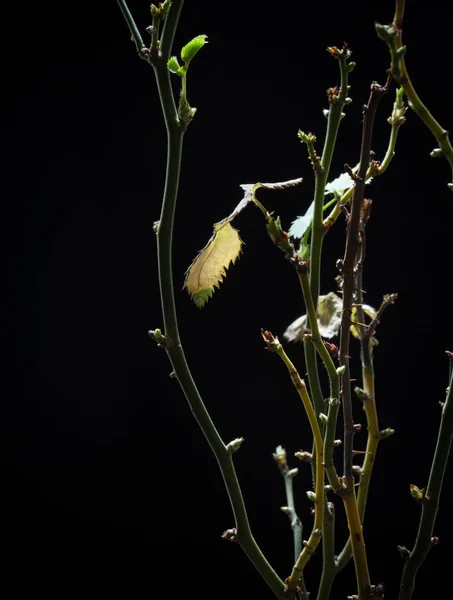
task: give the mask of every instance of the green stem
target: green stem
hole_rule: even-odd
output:
[[[235,538],[278,599],[283,600],[285,587],[281,580],[265,558],[252,535],[242,494],[233,463],[231,453],[223,442],[210,417],[191,375],[180,340],[174,296],[172,269],[172,243],[174,220],[180,173],[182,148],[184,131],[180,124],[171,87],[167,63],[183,0],[174,0],[164,26],[161,42],[161,51],[160,55],[147,58],[154,69],[167,131],[167,168],[161,215],[157,230],[158,266],[161,301],[165,333],[165,348],[173,368],[173,372],[183,391],[193,414],[199,425],[216,458],[227,490],[234,515],[237,533]],[[137,30],[128,10],[125,2],[119,2],[132,33]]]
[[[159,46],[160,54],[163,63],[166,65],[170,57],[173,45],[174,38],[177,26],[184,1],[185,0],[172,0],[171,6],[168,14],[165,19]]]
[[[294,562],[296,562],[302,550],[302,535],[303,529],[302,524],[295,510],[293,480],[294,476],[289,469],[288,471],[282,472],[284,479],[287,505],[286,505],[289,510],[288,515],[293,533],[294,555]],[[302,573],[298,584],[300,589],[299,596],[299,600],[308,600],[309,596]]]
[[[302,551],[298,557],[291,573],[287,580],[288,592],[289,596],[297,590],[303,575],[303,571],[306,565],[315,551],[320,541],[322,533],[324,514],[324,482],[323,459],[323,448],[322,437],[315,412],[304,382],[300,377],[296,369],[286,354],[281,345],[277,342],[275,350],[285,364],[290,374],[293,383],[303,403],[310,425],[313,435],[316,447],[316,484],[314,501],[315,507],[315,515],[313,527],[311,534]]]
[[[424,561],[430,549],[438,540],[432,536],[439,504],[439,500],[446,468],[451,448],[453,436],[453,374],[450,379],[446,400],[443,406],[440,427],[427,488],[422,503],[422,512],[415,545],[407,560],[404,568],[400,587],[399,600],[410,600],[414,591],[417,572]],[[431,595],[436,596],[434,588]]]
[[[126,0],[117,0],[120,8],[129,28],[132,37],[135,43],[137,51],[140,54],[145,47],[143,40],[134,20],[125,1]]]
[[[296,262],[296,267],[302,290],[307,312],[307,316],[311,326],[311,333],[309,339],[321,358],[327,371],[330,385],[330,397],[325,438],[323,444],[324,466],[330,484],[335,491],[339,492],[342,486],[335,469],[333,461],[333,454],[336,420],[336,416],[340,403],[340,378],[332,359],[321,337],[317,320],[316,313],[310,290],[310,286],[306,263],[300,262]],[[322,414],[326,408],[323,407]]]
[[[297,560],[302,548],[302,524],[296,512],[295,508],[293,486],[293,476],[289,470],[283,474],[285,484],[286,504],[290,511],[288,514],[293,532],[294,552],[294,559]]]
[[[398,133],[401,126],[405,121],[405,116],[406,108],[403,103],[402,98],[402,87],[396,90],[396,97],[392,113],[388,120],[391,125],[391,131],[388,146],[384,158],[380,164],[376,163],[369,167],[364,180],[368,181],[373,177],[382,175],[387,169],[391,161],[395,154],[395,150]],[[324,220],[324,225],[327,230],[334,224],[342,212],[342,207],[348,204],[353,194],[354,188],[350,187],[341,197],[338,201],[334,198],[329,202],[324,205],[324,210],[332,204],[336,203],[330,214]]]
[[[406,67],[404,55],[404,49],[402,41],[402,28],[405,4],[405,0],[396,0],[393,24],[390,26],[384,26],[377,24],[376,28],[379,36],[387,42],[391,55],[391,74],[399,85],[403,88],[412,109],[420,118],[434,136],[439,146],[440,151],[448,161],[450,165],[453,179],[453,148],[449,140],[449,133],[436,120],[425,106],[416,92],[414,87],[411,81]],[[449,186],[453,191],[453,181]]]
[[[329,600],[331,592],[333,581],[336,574],[336,568],[334,552],[335,522],[335,517],[334,504],[330,502],[326,502],[324,512],[323,541],[323,568],[317,596],[317,600]]]
[[[345,46],[342,50],[330,49],[331,53],[339,60],[341,83],[339,93],[335,96],[329,93],[329,110],[327,128],[322,155],[319,168],[314,169],[316,176],[315,180],[314,207],[310,251],[310,282],[311,294],[315,307],[317,304],[320,286],[321,253],[325,229],[323,223],[323,208],[325,192],[325,188],[328,178],[343,108],[346,102],[348,90],[348,60],[351,52]],[[323,395],[319,377],[315,348],[309,343],[304,343],[305,359],[311,394],[317,414],[324,411]],[[323,422],[318,421],[322,432],[324,428]],[[308,318],[307,327],[312,327]]]

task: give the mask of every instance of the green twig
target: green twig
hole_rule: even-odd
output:
[[[294,598],[296,593],[300,591],[299,583],[306,565],[315,551],[321,539],[324,515],[324,496],[323,445],[322,437],[317,418],[304,381],[300,377],[295,367],[286,354],[278,339],[269,332],[262,330],[262,334],[268,350],[275,353],[282,359],[288,370],[292,381],[301,399],[310,424],[316,447],[316,484],[315,493],[311,492],[307,494],[314,503],[315,507],[315,515],[313,527],[310,537],[304,544],[304,548],[297,559],[290,575],[286,581],[288,598]]]
[[[300,282],[307,311],[307,319],[310,323],[311,327],[311,332],[306,334],[305,338],[311,342],[318,353],[323,362],[328,374],[330,386],[330,395],[327,419],[324,414],[325,409],[323,405],[322,415],[324,415],[324,419],[318,415],[323,424],[327,424],[325,438],[323,443],[324,467],[330,484],[334,490],[339,494],[342,486],[335,469],[333,461],[333,453],[335,432],[336,416],[340,403],[340,378],[332,359],[320,335],[315,309],[310,291],[310,285],[308,275],[308,264],[298,258],[294,260]]]
[[[167,64],[183,0],[174,0],[165,23],[161,41],[161,52],[157,55],[146,57],[154,69],[167,131],[167,164],[165,186],[160,220],[156,227],[157,237],[159,277],[162,311],[166,335],[157,334],[157,330],[150,333],[166,350],[173,369],[172,376],[177,379],[185,395],[192,412],[217,459],[228,492],[236,523],[234,540],[239,543],[277,598],[284,599],[284,584],[266,560],[252,535],[242,495],[233,464],[231,447],[224,444],[209,415],[191,375],[180,340],[175,306],[172,271],[172,236],[179,180],[184,129],[180,124],[171,86]],[[141,38],[125,3],[121,0],[120,5],[139,49]]]
[[[368,181],[373,177],[381,176],[387,169],[391,161],[395,154],[395,150],[398,133],[401,126],[405,121],[405,113],[407,109],[403,102],[403,89],[399,87],[396,91],[396,96],[391,116],[387,120],[391,126],[391,130],[387,149],[384,157],[381,163],[372,161],[364,179]],[[335,198],[324,205],[324,210],[334,203],[336,203],[332,211],[324,220],[324,225],[327,230],[332,226],[341,214],[343,209],[350,201],[355,188],[351,187],[337,200]]]
[[[437,442],[428,483],[421,502],[422,506],[422,512],[415,545],[408,557],[404,568],[400,587],[399,600],[410,600],[415,588],[415,581],[417,573],[432,546],[436,544],[438,539],[432,536],[439,504],[439,500],[446,468],[451,448],[453,435],[453,376],[450,376],[449,386],[445,402],[442,409],[442,415]]]
[[[341,83],[339,88],[329,88],[328,93],[329,106],[328,115],[327,130],[321,159],[319,163],[311,157],[316,176],[315,181],[314,206],[310,252],[310,286],[313,303],[316,307],[319,294],[320,284],[320,272],[322,245],[325,231],[323,223],[323,209],[325,189],[328,179],[333,154],[340,122],[343,115],[343,107],[349,101],[347,97],[349,88],[348,83],[348,73],[354,68],[354,63],[348,63],[351,53],[345,44],[341,50],[335,47],[328,48],[330,54],[336,58],[339,62]],[[320,383],[315,349],[313,345],[305,342],[304,347],[306,365],[311,394],[317,414],[324,412],[324,406],[323,395]],[[322,432],[324,427],[321,421],[318,421]],[[310,327],[309,320],[306,327]]]
[[[360,337],[362,365],[362,388],[356,388],[356,394],[362,402],[367,422],[367,441],[364,459],[360,472],[360,483],[357,498],[358,509],[360,520],[363,525],[366,506],[372,471],[375,461],[379,441],[394,431],[389,429],[384,434],[379,428],[375,397],[374,368],[372,356],[372,350],[371,335],[376,327],[371,325]],[[349,537],[343,549],[339,554],[336,562],[337,572],[341,571],[349,561],[352,556],[352,549],[351,538]],[[380,318],[384,309],[396,299],[396,294],[385,296],[383,302],[378,312]],[[358,304],[362,299],[362,292],[361,277],[358,277],[357,282]],[[359,306],[358,319],[363,320],[363,310]]]
[[[285,449],[278,445],[273,457],[279,468],[284,480],[286,499],[286,505],[280,508],[288,516],[293,533],[294,553],[294,562],[296,562],[302,550],[302,538],[303,528],[302,523],[296,512],[294,500],[294,493],[293,484],[294,478],[298,473],[298,468],[289,469],[287,462],[287,454]],[[299,600],[308,600],[309,596],[306,587],[303,575],[302,573],[299,583],[300,590],[299,595]]]
[[[376,24],[376,30],[379,37],[387,43],[391,57],[391,67],[390,72],[396,81],[404,90],[409,102],[409,105],[429,129],[437,141],[439,148],[433,151],[432,156],[445,156],[450,165],[453,179],[453,148],[449,140],[449,134],[435,119],[421,100],[415,90],[408,73],[405,62],[406,47],[402,44],[402,28],[405,4],[405,0],[396,0],[394,19],[391,25],[384,25]],[[453,191],[453,181],[449,184],[449,188]]]
[[[329,600],[333,581],[337,571],[334,550],[335,528],[335,513],[334,504],[330,502],[326,502],[324,512],[323,541],[323,568],[317,596],[317,600]]]
[[[120,8],[126,21],[130,31],[132,38],[135,43],[137,51],[140,56],[142,50],[146,48],[138,28],[130,12],[125,0],[117,0]]]

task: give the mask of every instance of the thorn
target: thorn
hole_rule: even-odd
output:
[[[351,324],[357,326],[366,327],[364,328],[369,328],[369,325],[365,324],[360,322],[354,321],[351,320]]]
[[[410,555],[410,551],[404,546],[397,545],[397,548],[402,558],[406,560],[408,559]]]
[[[172,371],[169,375],[170,378],[176,378],[176,375],[174,371]]]

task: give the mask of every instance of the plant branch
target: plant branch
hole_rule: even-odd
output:
[[[339,126],[343,115],[343,107],[348,101],[348,74],[354,68],[354,63],[348,63],[351,53],[345,44],[341,50],[335,47],[328,48],[330,54],[336,58],[339,62],[341,83],[339,88],[330,88],[328,92],[329,106],[327,128],[322,155],[320,162],[312,160],[315,173],[314,207],[310,251],[310,286],[313,303],[316,307],[320,288],[320,275],[322,246],[325,229],[323,223],[323,209],[325,189],[328,179]],[[324,411],[322,390],[320,384],[315,349],[312,344],[305,343],[304,348],[307,371],[311,394],[318,414]],[[322,432],[324,425],[319,421]],[[306,325],[310,327],[310,320]]]
[[[236,522],[235,539],[242,547],[256,568],[277,597],[282,600],[284,596],[284,584],[266,560],[252,535],[241,491],[232,460],[232,448],[224,444],[207,411],[190,372],[180,340],[174,297],[172,269],[172,243],[174,219],[179,182],[184,129],[180,124],[171,87],[167,62],[183,1],[174,0],[170,8],[162,37],[163,47],[160,54],[151,56],[149,52],[146,58],[154,69],[167,131],[167,164],[165,186],[160,220],[156,226],[160,291],[163,317],[165,331],[164,336],[159,330],[151,331],[150,335],[166,350],[173,369],[172,376],[177,379],[184,393],[192,412],[211,448],[217,460],[230,500]],[[138,47],[141,38],[137,37],[137,29],[124,1],[119,3]]]
[[[146,48],[138,28],[130,12],[125,0],[117,0],[118,4],[127,23],[133,40],[135,43],[137,51],[141,57],[142,56],[141,51]]]
[[[387,120],[391,126],[391,130],[387,149],[382,162],[372,161],[368,169],[364,181],[368,181],[372,178],[382,175],[387,169],[391,161],[395,154],[396,143],[399,130],[406,120],[404,115],[407,109],[402,100],[403,94],[403,89],[399,87],[396,91],[396,96],[391,116]],[[334,224],[342,212],[344,206],[349,203],[353,195],[354,187],[350,187],[337,201],[335,198],[324,205],[324,210],[333,203],[336,203],[331,212],[324,220],[324,225],[327,230]]]
[[[376,30],[380,38],[387,43],[391,57],[391,65],[390,72],[396,81],[404,90],[409,102],[409,105],[429,129],[437,141],[439,148],[433,151],[432,156],[445,156],[450,165],[453,180],[453,148],[449,140],[449,133],[436,120],[425,106],[416,92],[408,73],[405,62],[406,47],[402,44],[402,28],[405,5],[405,0],[396,0],[393,24],[388,26],[376,24]],[[453,181],[449,185],[450,190],[453,191]]]
[[[287,454],[285,449],[278,445],[273,456],[284,479],[286,498],[286,505],[280,508],[289,518],[293,533],[294,551],[294,561],[296,562],[302,550],[302,534],[303,528],[302,523],[296,512],[294,500],[294,493],[293,484],[294,478],[298,473],[298,469],[289,469],[287,462]],[[305,584],[304,579],[302,574],[299,584],[300,589],[299,600],[308,600],[309,596]]]
[[[353,439],[355,431],[354,427],[350,383],[349,356],[349,342],[357,256],[359,245],[359,233],[360,217],[364,194],[366,174],[370,164],[370,155],[372,134],[375,114],[380,98],[388,89],[373,82],[368,103],[364,108],[363,128],[359,167],[357,174],[354,174],[355,184],[347,231],[345,254],[342,267],[343,285],[343,304],[340,337],[340,366],[344,368],[342,379],[342,390],[344,421],[344,476],[343,480],[346,487],[343,497],[351,538],[358,588],[359,600],[369,597],[370,581],[360,518],[354,489],[353,466]]]
[[[321,539],[324,514],[324,480],[323,457],[323,441],[317,418],[304,381],[300,377],[295,367],[286,354],[278,340],[268,331],[261,330],[268,350],[277,354],[282,360],[290,373],[291,379],[301,399],[311,427],[316,447],[316,484],[315,493],[308,492],[309,497],[313,500],[315,507],[315,517],[312,531],[308,541],[304,542],[304,548],[297,559],[290,576],[286,579],[288,597],[294,597],[299,590],[299,583],[306,565],[315,551]]]
[[[368,104],[364,108],[363,130],[360,159],[360,165],[355,179],[355,183],[350,215],[347,230],[346,246],[342,269],[343,283],[343,303],[340,338],[340,366],[344,367],[342,382],[343,407],[345,424],[344,439],[344,476],[352,479],[352,448],[354,431],[350,385],[349,358],[349,343],[357,254],[359,246],[359,235],[360,215],[364,194],[366,173],[369,167],[372,133],[375,115],[378,103],[383,94],[388,90],[374,82],[371,87],[371,92]]]
[[[451,375],[445,403],[443,403],[442,414],[438,437],[427,488],[421,501],[422,507],[422,512],[415,545],[408,557],[404,568],[400,587],[399,600],[410,600],[415,588],[415,581],[417,573],[432,546],[438,542],[437,538],[432,536],[439,504],[439,498],[452,443],[453,433],[453,377]]]
[[[170,9],[168,15],[165,19],[163,27],[159,46],[160,54],[163,62],[167,64],[171,54],[175,33],[184,1],[185,0],[172,0]]]
[[[311,342],[321,358],[327,371],[330,385],[330,395],[327,419],[324,418],[324,424],[327,423],[323,445],[324,467],[330,484],[337,493],[340,493],[342,485],[336,472],[333,460],[333,453],[336,424],[336,418],[340,404],[340,378],[332,359],[320,335],[315,309],[310,291],[310,285],[308,275],[308,268],[306,263],[297,257],[294,261],[298,275],[300,281],[307,312],[307,320],[310,324],[311,328],[311,333],[307,333],[305,337]],[[323,405],[323,410],[321,414],[324,415],[325,409]]]
[[[323,568],[317,596],[317,600],[329,600],[333,581],[336,574],[336,563],[334,553],[335,527],[335,512],[334,503],[326,501],[324,511],[323,540]]]

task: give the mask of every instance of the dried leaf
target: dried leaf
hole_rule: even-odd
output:
[[[215,291],[215,287],[219,286],[225,276],[230,263],[234,263],[240,254],[242,243],[237,230],[230,225],[230,217],[214,225],[214,232],[207,244],[199,253],[187,271],[186,274],[184,285],[194,301],[197,307],[201,308],[205,304]]]
[[[317,310],[317,318],[320,335],[325,338],[329,339],[335,337],[339,332],[341,324],[342,299],[332,291],[328,294],[319,296]],[[284,338],[291,342],[298,341],[303,341],[303,331],[307,325],[307,316],[303,315],[297,319],[288,327],[284,333]]]
[[[338,335],[341,327],[342,305],[342,299],[332,291],[326,295],[320,295],[318,299],[317,314],[317,321],[320,334],[323,338],[330,339]],[[307,327],[307,316],[303,315],[290,324],[284,333],[284,338],[290,342],[303,341],[303,332]],[[363,311],[372,318],[376,315],[376,310],[372,307],[368,305],[362,305]],[[351,332],[356,338],[360,338],[357,326],[351,324]],[[357,307],[353,307],[352,316],[352,321],[357,321]],[[371,342],[374,346],[378,343],[376,338],[372,337]]]

